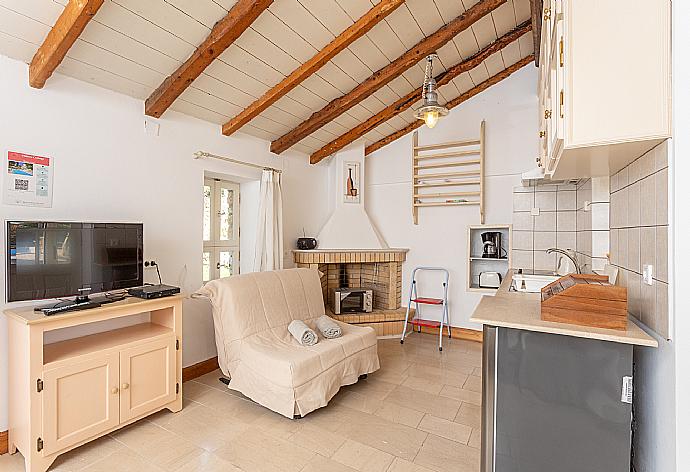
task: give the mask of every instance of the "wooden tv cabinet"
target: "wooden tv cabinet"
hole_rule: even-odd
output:
[[[9,453],[19,450],[23,455],[27,472],[44,472],[59,455],[162,409],[176,412],[182,410],[182,295],[152,300],[130,298],[89,310],[68,312],[48,317],[30,307],[4,310],[8,320],[9,358]],[[44,343],[44,333],[59,329],[76,327],[107,320],[150,312],[149,321],[126,327],[48,344]]]

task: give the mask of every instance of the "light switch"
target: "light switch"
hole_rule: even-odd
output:
[[[653,285],[653,265],[643,265],[643,282],[648,285]]]
[[[539,216],[540,214],[540,208],[532,208],[531,211],[531,216]]]

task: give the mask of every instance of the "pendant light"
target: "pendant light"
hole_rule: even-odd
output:
[[[438,103],[438,95],[436,91],[436,82],[433,76],[433,59],[437,54],[429,54],[426,59],[427,59],[424,82],[422,92],[423,103],[414,113],[415,118],[424,120],[426,125],[430,128],[434,127],[440,117],[446,116],[449,112],[447,108]]]

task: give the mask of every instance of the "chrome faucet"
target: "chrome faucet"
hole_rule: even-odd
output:
[[[555,253],[561,254],[569,258],[573,263],[575,267],[576,271],[577,274],[581,274],[581,268],[575,257],[574,257],[566,250],[561,249],[557,248],[550,248],[546,250],[547,255],[548,254]]]

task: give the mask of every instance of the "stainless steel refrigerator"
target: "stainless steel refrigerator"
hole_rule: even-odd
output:
[[[484,331],[482,430],[482,472],[630,472],[632,404],[632,345],[514,329],[485,326]]]

